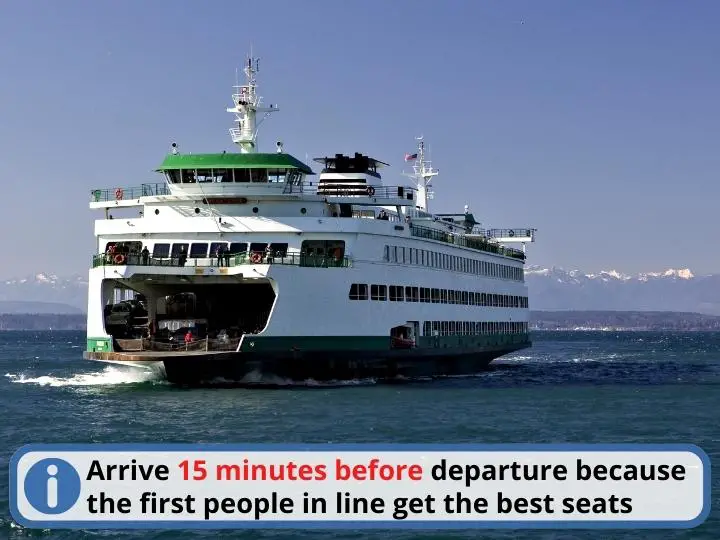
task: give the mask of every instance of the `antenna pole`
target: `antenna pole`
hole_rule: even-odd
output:
[[[232,95],[234,107],[225,109],[229,112],[234,114],[237,126],[229,130],[233,142],[239,146],[241,153],[257,153],[257,136],[258,128],[262,121],[273,112],[280,110],[275,106],[265,107],[261,106],[262,98],[256,94],[257,86],[255,75],[259,66],[259,58],[254,58],[251,51],[244,69],[246,77],[246,84],[242,85],[237,84],[233,87],[236,91]],[[255,120],[258,112],[265,113],[260,121]]]
[[[418,194],[417,200],[419,208],[424,211],[429,211],[428,206],[428,199],[432,198],[431,183],[432,177],[436,176],[439,171],[433,170],[430,165],[430,161],[426,160],[425,153],[424,136],[416,137],[418,144],[418,149],[417,156],[413,165],[413,174],[404,174],[415,180]]]

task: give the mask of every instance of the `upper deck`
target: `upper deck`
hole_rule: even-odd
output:
[[[131,219],[114,223],[102,222],[102,229],[109,236],[125,234],[127,227],[135,227],[134,234],[150,237],[165,229],[181,232],[197,232],[205,226],[203,221],[188,221],[184,219],[212,218],[213,227],[222,221],[223,227],[231,226],[226,217],[233,219],[247,217],[280,222],[286,217],[314,219],[306,225],[312,230],[315,218],[336,218],[377,219],[393,221],[392,234],[411,236],[430,241],[442,242],[523,260],[525,241],[534,242],[534,229],[509,230],[502,238],[478,229],[479,224],[467,210],[462,214],[433,214],[428,211],[427,199],[432,197],[430,181],[438,174],[425,159],[424,143],[421,137],[417,153],[405,155],[405,161],[415,161],[412,181],[405,184],[385,185],[379,171],[390,164],[360,153],[349,155],[337,154],[314,159],[324,167],[319,176],[305,163],[284,151],[281,141],[276,142],[276,152],[259,152],[257,145],[258,111],[267,114],[277,112],[278,106],[263,107],[256,92],[255,73],[258,67],[249,60],[245,70],[248,80],[233,96],[233,107],[226,109],[235,116],[236,127],[231,130],[232,139],[240,148],[240,152],[202,153],[182,153],[174,141],[169,152],[155,171],[164,181],[133,186],[91,190],[90,209],[104,209],[106,221],[125,213]],[[523,251],[505,247],[500,244],[523,243]],[[142,207],[137,219],[133,207]],[[110,213],[111,208],[131,211]]]

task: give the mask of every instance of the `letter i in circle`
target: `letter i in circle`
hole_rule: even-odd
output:
[[[47,503],[48,507],[53,508],[57,507],[58,501],[58,480],[55,476],[57,475],[58,471],[58,466],[52,464],[47,467],[48,478],[47,483]]]

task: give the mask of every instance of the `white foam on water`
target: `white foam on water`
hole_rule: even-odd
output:
[[[125,384],[135,384],[160,381],[162,377],[161,373],[153,371],[134,368],[126,369],[110,366],[101,371],[76,374],[69,377],[58,377],[50,375],[43,375],[35,377],[27,377],[24,373],[16,374],[6,373],[5,375],[12,383],[35,384],[41,386],[61,387],[70,386],[109,386]]]
[[[218,377],[212,379],[204,382],[211,384],[250,384],[260,386],[312,387],[356,386],[371,385],[376,384],[376,379],[372,378],[366,379],[335,380],[329,381],[317,381],[313,379],[307,379],[303,381],[296,381],[267,372],[261,372],[257,370],[253,370],[245,375],[241,380],[234,380]]]

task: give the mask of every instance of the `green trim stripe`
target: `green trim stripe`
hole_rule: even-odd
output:
[[[284,169],[297,169],[309,175],[315,174],[311,168],[290,154],[280,153],[251,153],[247,154],[235,153],[213,153],[209,154],[171,154],[167,155],[157,171],[184,169],[264,168],[269,169],[279,168]]]

